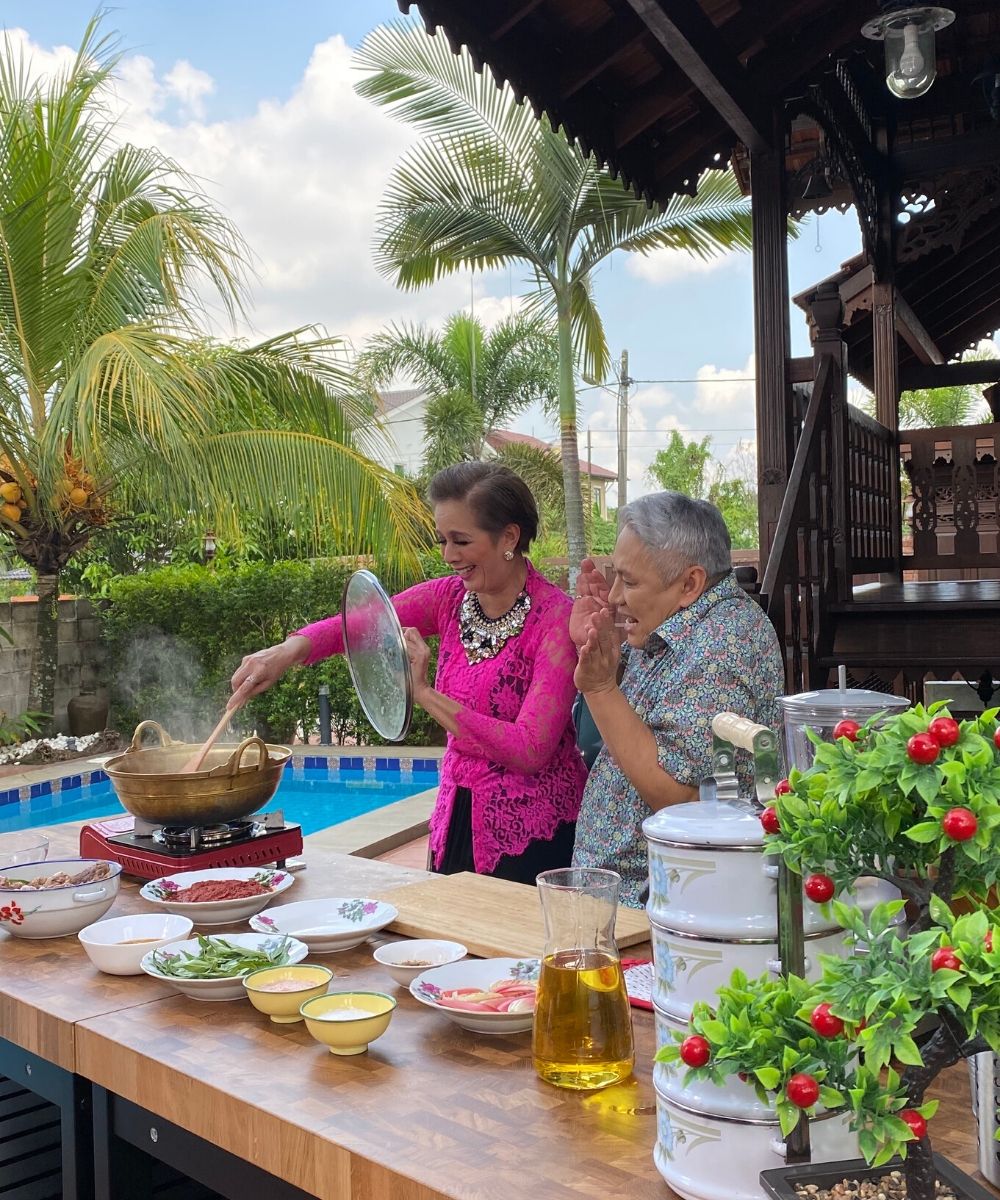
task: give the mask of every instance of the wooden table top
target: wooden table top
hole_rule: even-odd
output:
[[[532,1068],[529,1033],[499,1039],[468,1033],[415,1001],[372,961],[371,946],[314,958],[335,970],[335,985],[384,990],[397,995],[399,1004],[386,1033],[361,1057],[337,1058],[313,1041],[303,1025],[275,1026],[245,1002],[203,1004],[165,991],[147,976],[118,979],[94,972],[74,938],[36,943],[6,937],[0,944],[0,1011],[4,1035],[324,1200],[502,1200],[524,1193],[562,1200],[627,1195],[632,1200],[669,1200],[673,1196],[652,1165],[656,1111],[650,1071],[655,1044],[651,1014],[633,1009],[638,1067],[631,1081],[589,1095],[556,1089],[539,1081]],[[294,900],[334,894],[361,894],[424,877],[423,872],[312,848],[306,839],[307,870],[296,877]],[[934,1133],[960,1124],[967,1136],[940,1148],[968,1171],[975,1168],[975,1147],[964,1068],[952,1075]],[[140,905],[133,883],[126,883],[113,914]]]
[[[93,968],[75,934],[55,939],[33,940],[18,938],[0,929],[0,1035],[68,1070],[76,1070],[75,1029],[79,1021],[144,1005],[178,994],[173,989],[146,975],[121,977],[104,974]],[[296,884],[286,895],[286,901],[330,895],[332,885],[339,889],[383,889],[425,877],[425,872],[310,848],[306,861],[311,865],[296,874]],[[70,823],[42,829],[50,841],[49,859],[78,856],[79,823]],[[123,876],[118,896],[105,916],[112,917],[154,911],[138,894],[141,882]]]

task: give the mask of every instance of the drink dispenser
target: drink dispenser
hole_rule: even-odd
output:
[[[852,721],[861,726],[872,717],[881,714],[886,717],[910,707],[910,702],[903,697],[867,690],[842,687],[808,692],[777,698],[782,710],[784,725],[784,756],[786,769],[797,768],[804,771],[813,764],[815,748],[807,733],[808,729],[825,741],[833,741],[835,727],[842,721]]]

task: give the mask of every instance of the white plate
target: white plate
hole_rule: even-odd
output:
[[[292,886],[294,878],[289,872],[272,868],[250,867],[221,867],[171,874],[146,883],[140,890],[140,895],[149,902],[171,913],[188,917],[197,926],[227,925],[244,921],[262,910],[272,899]],[[271,888],[268,892],[249,897],[207,902],[180,902],[171,898],[171,894],[197,882],[208,880],[253,880]]]
[[[438,1003],[436,996],[440,992],[456,988],[471,987],[487,990],[494,983],[507,978],[514,978],[537,984],[540,967],[539,959],[494,958],[490,959],[469,959],[424,971],[411,982],[409,989],[414,998],[450,1019],[461,1027],[474,1032],[499,1036],[524,1032],[533,1028],[534,1012],[518,1013],[474,1012],[449,1008]]]
[[[169,944],[147,954],[142,960],[141,965],[143,972],[169,985],[190,998],[203,1001],[226,1001],[246,998],[247,993],[243,985],[243,975],[214,979],[185,979],[163,974],[154,965],[153,954],[197,952],[199,944],[197,938]],[[280,938],[276,939],[271,935],[250,933],[213,935],[245,948],[258,949],[275,944]],[[309,947],[293,938],[289,938],[289,954],[287,965],[299,962],[307,956]]]
[[[372,899],[352,897],[333,897],[293,903],[272,908],[267,913],[254,916],[250,921],[251,928],[261,933],[290,935],[307,945],[311,953],[327,953],[344,951],[361,944],[372,934],[386,927],[396,919],[398,912],[391,904]]]

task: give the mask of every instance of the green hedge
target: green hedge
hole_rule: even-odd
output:
[[[225,571],[196,565],[167,567],[139,575],[118,577],[110,583],[102,617],[109,658],[109,677],[116,727],[128,731],[145,718],[157,719],[176,737],[197,737],[213,725],[229,694],[229,679],[244,655],[276,643],[304,624],[338,611],[344,586],[355,566],[336,561],[286,561],[269,564],[248,564]],[[273,741],[290,741],[298,724],[310,731],[318,726],[318,686],[329,685],[334,737],[341,742],[349,736],[369,745],[381,742],[361,713],[342,655],[311,667],[294,669],[269,691],[251,701],[237,720]],[[442,744],[444,731],[420,709],[416,709],[406,745]],[[442,572],[440,558],[429,557],[424,577]]]

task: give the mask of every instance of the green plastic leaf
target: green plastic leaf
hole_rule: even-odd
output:
[[[922,822],[905,831],[905,836],[915,842],[922,844],[930,843],[942,836],[941,825],[937,822]]]
[[[781,1078],[781,1074],[778,1069],[770,1067],[763,1067],[755,1070],[754,1074],[761,1086],[770,1091],[772,1091],[777,1088]]]

